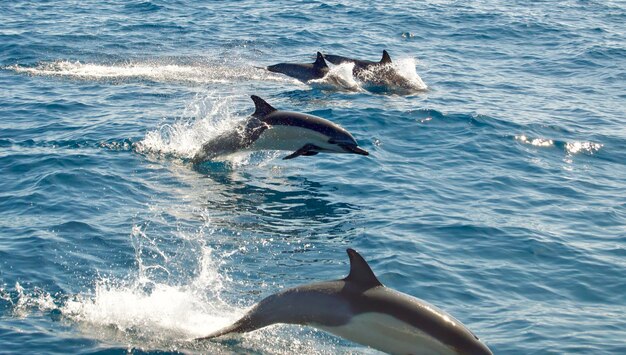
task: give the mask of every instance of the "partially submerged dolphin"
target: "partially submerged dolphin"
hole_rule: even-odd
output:
[[[353,75],[358,76],[363,72],[379,66],[391,64],[392,62],[390,57],[387,51],[383,50],[382,60],[376,61],[360,60],[341,56],[335,55],[323,55],[326,60],[331,63],[337,65],[344,63],[354,63],[353,71]]]
[[[382,351],[395,354],[492,354],[488,347],[481,342],[475,335],[456,319],[426,302],[383,286],[378,280],[365,260],[354,249],[347,249],[351,265],[349,275],[343,279],[305,285],[285,290],[269,296],[258,303],[244,316],[233,324],[198,340],[211,339],[233,333],[241,333],[253,331],[277,323],[283,323],[313,326],[339,336]]]
[[[367,151],[359,147],[352,135],[342,127],[323,118],[307,114],[277,110],[258,96],[250,96],[255,104],[255,112],[238,127],[215,138],[205,143],[192,159],[192,163],[196,164],[222,156],[229,155],[241,151],[274,150],[287,150],[293,152],[282,159],[291,159],[300,156],[312,156],[321,152],[332,153],[349,153],[363,155],[370,155]]]
[[[315,62],[311,64],[307,63],[280,63],[266,67],[268,71],[279,73],[295,78],[305,83],[311,80],[323,78],[329,71],[328,65],[326,63],[323,56],[320,52],[317,52],[317,57]]]

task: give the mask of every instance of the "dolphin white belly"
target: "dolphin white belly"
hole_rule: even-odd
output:
[[[336,145],[332,145],[328,143],[329,137],[316,131],[295,126],[279,125],[275,125],[263,132],[260,137],[249,146],[246,150],[254,151],[261,150],[281,150],[294,151],[301,148],[304,144],[311,144],[328,151],[341,153],[345,152]]]
[[[350,322],[344,325],[334,327],[315,325],[315,327],[344,338],[392,354],[405,354],[426,355],[443,354],[457,355],[458,353],[452,349],[423,331],[397,319],[392,316],[380,313],[362,313],[351,318]]]

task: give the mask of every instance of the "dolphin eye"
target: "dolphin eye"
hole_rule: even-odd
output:
[[[330,138],[328,141],[328,143],[333,144],[337,144],[337,142],[334,138]]]

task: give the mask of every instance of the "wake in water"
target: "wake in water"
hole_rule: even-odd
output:
[[[118,63],[109,65],[105,64],[85,63],[74,61],[61,60],[52,62],[44,62],[34,66],[13,65],[4,68],[19,73],[33,75],[63,77],[84,80],[122,81],[131,80],[148,80],[158,82],[178,82],[194,84],[227,83],[251,80],[260,81],[270,81],[290,83],[296,83],[297,81],[251,66],[242,66],[202,63],[189,64],[163,63],[158,61]]]
[[[264,69],[250,65],[232,65],[201,63],[184,64],[155,61],[117,63],[113,64],[82,63],[78,61],[59,60],[52,62],[43,62],[33,66],[25,66],[17,64],[5,67],[4,69],[29,75],[62,77],[81,80],[102,81],[116,81],[147,80],[157,82],[173,82],[195,84],[228,83],[246,81],[270,81],[301,85],[299,81],[284,75],[276,74]],[[360,72],[357,76],[353,76],[353,63],[344,63],[330,66],[328,73],[321,79],[308,80],[307,84],[320,89],[346,91],[401,94],[409,94],[425,91],[427,87],[415,70],[417,62],[412,58],[406,58]]]

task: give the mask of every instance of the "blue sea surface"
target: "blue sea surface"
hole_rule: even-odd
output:
[[[460,320],[498,354],[626,354],[626,3],[618,1],[331,1],[152,1],[3,1],[0,18],[0,353],[93,354],[131,352],[237,353],[375,353],[371,349],[307,327],[279,325],[217,342],[189,342],[232,322],[262,298],[289,286],[344,277],[348,271],[347,247],[361,252],[383,284],[432,303]],[[282,161],[289,152],[260,152],[193,167],[188,161],[202,143],[253,112],[253,93],[278,108],[318,115],[344,126],[371,155],[325,154]],[[388,92],[329,85],[309,85],[258,68],[281,62],[314,62],[316,51],[377,61],[385,48],[406,75],[428,87],[408,92]]]

